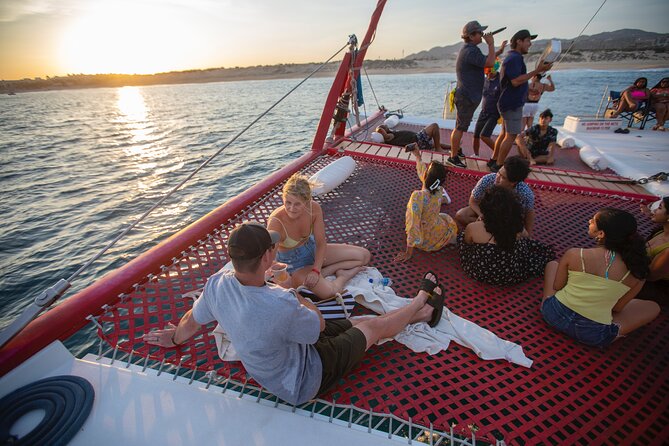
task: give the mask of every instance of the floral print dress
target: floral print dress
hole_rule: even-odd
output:
[[[440,249],[448,243],[451,239],[457,235],[457,223],[448,215],[440,212],[442,195],[439,191],[433,194],[428,190],[422,189],[413,192],[407,205],[405,217],[405,228],[407,236],[407,246],[427,251],[435,251]],[[422,179],[427,169],[426,163],[420,162],[416,164],[418,177]]]
[[[478,281],[494,285],[508,285],[523,282],[530,278],[543,276],[545,264],[556,258],[553,248],[544,244],[540,241],[526,238],[521,238],[516,241],[512,250],[506,251],[500,248],[496,243],[466,243],[462,232],[458,237],[457,244],[463,270],[468,276]]]

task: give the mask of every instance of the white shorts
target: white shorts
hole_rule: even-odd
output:
[[[538,102],[534,103],[526,102],[523,107],[522,117],[525,118],[530,117],[534,118],[537,112],[538,112],[539,106]]]

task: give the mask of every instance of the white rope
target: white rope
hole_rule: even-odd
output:
[[[558,60],[553,68],[555,69],[569,52],[572,48],[576,42],[581,36],[589,25],[594,19],[595,17],[603,7],[607,0],[604,0],[603,2],[597,10],[583,28],[579,34],[572,42],[568,49],[561,56],[559,60]]]

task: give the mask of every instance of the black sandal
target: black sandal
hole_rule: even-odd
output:
[[[434,308],[432,316],[429,322],[429,327],[435,327],[439,322],[443,313],[444,302],[445,298],[442,291],[441,293],[436,293],[433,291],[432,295],[427,299],[427,304]]]
[[[438,277],[435,273],[431,271],[427,271],[421,280],[419,290],[423,290],[429,294],[432,294],[433,290],[438,286]],[[436,279],[433,281],[425,277],[429,274],[433,275]]]
[[[405,153],[410,153],[418,149],[417,143],[411,143],[407,145],[406,144],[404,151],[405,149]]]

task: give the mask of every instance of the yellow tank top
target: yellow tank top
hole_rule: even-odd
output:
[[[647,251],[648,256],[652,259],[659,254],[664,251],[664,250],[669,248],[669,242],[662,244],[652,248],[649,248]],[[661,231],[656,234],[652,237],[654,238],[662,234],[664,232],[662,231]],[[669,280],[669,276],[666,276],[661,278],[661,280]]]
[[[310,233],[306,236],[298,240],[292,239],[289,235],[285,225],[278,217],[269,217],[276,219],[282,226],[284,230],[286,235],[284,241],[278,245],[279,247],[290,250],[296,247],[306,241],[313,233],[313,217],[311,221]],[[313,213],[313,201],[310,201],[310,209],[309,214],[312,215]]]
[[[585,266],[583,258],[583,249],[581,249],[581,255],[582,271],[568,271],[568,278],[566,286],[555,294],[556,298],[563,304],[578,314],[596,322],[608,325],[612,324],[612,309],[621,297],[631,288],[622,283],[630,272],[626,273],[620,281],[616,281],[585,272]]]

